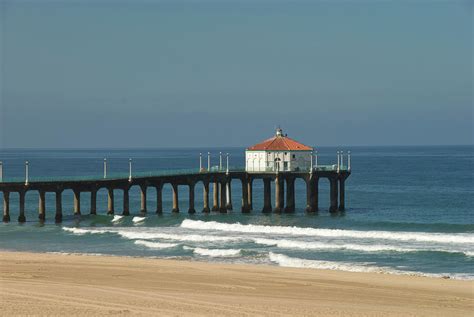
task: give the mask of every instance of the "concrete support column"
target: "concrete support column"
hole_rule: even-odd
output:
[[[247,187],[248,203],[248,207],[250,211],[253,210],[253,179],[249,179],[247,183]]]
[[[107,214],[109,215],[113,215],[114,213],[114,193],[113,188],[108,188],[108,203]]]
[[[213,185],[213,204],[212,211],[219,211],[219,186],[217,182],[214,182]]]
[[[20,191],[19,194],[19,214],[18,221],[21,223],[26,222],[25,211],[25,198],[26,192],[22,191]]]
[[[232,199],[231,178],[230,180],[230,177],[227,183],[226,190],[227,203],[226,206],[227,210],[233,210]]]
[[[226,213],[227,211],[226,205],[227,199],[226,190],[227,186],[227,182],[225,181],[223,181],[219,183],[220,187],[220,206],[219,211],[222,213]]]
[[[204,182],[203,185],[203,211],[201,212],[207,213],[210,211],[209,204],[209,182]]]
[[[284,192],[284,187],[283,185],[284,181],[281,176],[282,175],[278,175],[275,179],[275,206],[274,211],[278,213],[282,212],[284,208],[284,195],[283,190]]]
[[[10,220],[10,203],[9,205],[10,199],[9,201],[10,193],[5,191],[3,193],[3,222],[9,222]]]
[[[242,184],[242,201],[241,206],[242,204],[241,211],[244,213],[246,213],[250,211],[249,205],[248,192],[248,182],[250,182],[246,179],[243,179],[241,180]]]
[[[335,178],[330,178],[330,206],[329,211],[332,212],[336,212],[338,207],[338,196],[337,179]]]
[[[143,186],[140,186],[140,195],[141,199],[140,210],[141,213],[146,213],[147,211],[147,188],[144,184]]]
[[[319,209],[319,177],[315,177],[314,181],[313,179],[311,202],[312,208],[314,212],[317,212]]]
[[[270,212],[272,211],[271,200],[271,180],[266,178],[263,179],[264,187],[264,201],[263,212]]]
[[[195,185],[194,183],[190,183],[189,186],[189,204],[188,213],[192,214],[196,212],[195,209]]]
[[[93,190],[91,191],[90,208],[90,214],[95,215],[96,215],[97,211],[97,202],[96,204],[97,198],[97,190]]]
[[[173,203],[172,213],[178,213],[179,211],[179,204],[178,189],[178,185],[176,184],[172,184]]]
[[[162,197],[162,191],[163,185],[161,184],[155,186],[156,190],[157,197],[156,202],[156,212],[157,214],[161,214],[163,212]]]
[[[123,215],[126,216],[130,215],[129,192],[129,188],[124,188],[123,191]]]
[[[295,210],[295,179],[291,177],[290,177],[286,179],[287,186],[286,189],[287,200],[287,204],[285,208],[285,212],[294,212]]]
[[[44,221],[45,219],[45,192],[43,191],[39,191],[39,195],[38,210],[38,217],[40,221]]]
[[[74,192],[73,190],[74,196],[74,215],[79,215],[81,214],[80,197],[80,192],[79,190],[75,190]]]
[[[345,178],[341,178],[340,180],[339,178],[339,211],[344,211],[345,209]]]
[[[60,223],[62,220],[63,215],[62,212],[62,192],[63,191],[59,190],[54,194],[56,194],[55,201],[56,208],[55,221],[56,223]]]

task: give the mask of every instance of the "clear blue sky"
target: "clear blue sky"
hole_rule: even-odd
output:
[[[248,146],[272,135],[276,125],[281,125],[290,136],[310,145],[372,145],[473,144],[473,7],[471,1],[230,1],[38,1],[0,0],[0,52],[1,70],[0,147],[103,147]]]

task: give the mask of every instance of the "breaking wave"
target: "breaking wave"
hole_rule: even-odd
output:
[[[163,249],[176,247],[179,244],[173,243],[165,243],[153,242],[141,240],[137,240],[134,242],[136,245],[140,245],[153,249]]]
[[[195,254],[212,257],[235,257],[240,255],[241,251],[240,249],[214,249],[196,248],[186,247],[185,245],[184,249],[188,250],[192,249]]]
[[[279,248],[309,250],[346,250],[368,252],[438,252],[457,253],[461,253],[467,256],[474,256],[474,252],[464,251],[452,249],[427,248],[425,245],[423,248],[407,248],[390,245],[380,245],[346,244],[323,243],[314,241],[300,241],[281,239],[274,239],[256,238],[252,240],[256,243],[269,246],[275,246]]]
[[[404,241],[434,242],[443,243],[474,244],[474,235],[461,233],[436,233],[414,232],[371,231],[341,230],[343,229],[324,229],[297,227],[271,226],[234,223],[231,224],[212,221],[207,222],[199,220],[194,220],[184,219],[180,226],[183,228],[199,230],[209,230],[233,232],[250,233],[275,234],[297,236],[313,236],[318,237],[341,238],[378,239]]]
[[[134,223],[138,223],[143,222],[146,218],[147,217],[143,217],[135,216],[134,218],[133,216],[132,222]]]

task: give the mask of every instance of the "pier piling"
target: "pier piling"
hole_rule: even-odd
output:
[[[196,212],[195,209],[195,185],[194,183],[190,183],[189,186],[189,204],[188,213],[193,214]]]
[[[81,215],[81,205],[80,196],[81,192],[79,190],[75,190],[73,191],[74,195],[74,215],[77,215],[75,216]]]
[[[174,213],[178,213],[179,211],[179,204],[178,189],[178,185],[176,184],[172,184],[173,203],[172,212]]]
[[[38,207],[39,213],[38,217],[40,221],[45,221],[45,192],[43,191],[39,191],[39,198]]]
[[[98,190],[94,189],[92,190],[91,191],[90,208],[90,213],[91,215],[95,215],[97,212],[97,191]]]
[[[155,185],[156,193],[157,197],[156,198],[156,213],[158,214],[162,214],[163,210],[162,197],[162,191],[163,185],[160,183]]]
[[[112,188],[108,188],[108,203],[107,214],[109,215],[113,215],[114,213],[114,189]]]
[[[57,190],[55,193],[55,202],[56,208],[55,221],[56,223],[60,223],[62,220],[63,215],[62,214],[62,190]]]
[[[271,198],[271,180],[272,179],[266,178],[263,179],[264,187],[264,205],[262,211],[265,212],[270,212],[272,211]]]
[[[130,211],[129,196],[129,189],[128,187],[123,189],[123,215],[126,216],[130,215]]]
[[[209,203],[209,182],[206,182],[206,180],[203,184],[203,208],[202,212],[205,213],[206,213],[210,212]]]
[[[226,213],[227,211],[226,202],[227,204],[227,198],[226,193],[227,183],[224,181],[223,181],[219,183],[220,187],[220,204],[219,211],[222,213]]]
[[[213,202],[212,211],[219,211],[219,186],[216,180],[213,184]]]
[[[286,193],[287,197],[287,204],[284,211],[289,213],[295,211],[295,179],[292,177],[287,177],[286,181],[287,183]]]
[[[140,194],[141,200],[140,209],[140,213],[145,214],[147,211],[147,186],[145,185],[141,185],[140,188]]]
[[[25,211],[25,194],[27,194],[23,191],[20,191],[19,194],[19,213],[18,222],[22,223],[26,222]]]
[[[332,213],[337,211],[338,209],[338,195],[337,178],[333,177],[331,177],[330,180],[330,206],[329,211],[332,212]]]

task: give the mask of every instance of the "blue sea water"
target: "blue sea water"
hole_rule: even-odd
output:
[[[418,274],[467,279],[474,279],[474,146],[440,146],[435,147],[354,147],[346,150],[352,150],[352,174],[346,182],[346,212],[333,215],[329,214],[329,183],[323,180],[320,184],[320,211],[316,214],[305,214],[305,186],[302,180],[296,182],[296,212],[292,214],[262,214],[263,182],[254,181],[254,210],[249,214],[240,213],[241,187],[238,181],[232,181],[232,197],[234,209],[226,214],[214,213],[202,214],[202,187],[196,187],[196,215],[187,214],[187,187],[180,187],[180,214],[171,214],[171,189],[168,184],[163,191],[164,215],[155,215],[156,198],[153,187],[148,190],[148,215],[140,217],[138,187],[130,191],[131,217],[120,217],[122,203],[120,191],[116,192],[116,216],[106,216],[107,197],[104,189],[98,193],[98,215],[88,215],[89,194],[81,195],[83,216],[75,217],[72,211],[73,195],[69,190],[63,193],[63,223],[54,225],[54,194],[46,194],[47,221],[40,225],[37,214],[38,192],[28,192],[26,199],[26,224],[17,224],[18,208],[18,196],[12,193],[10,200],[12,222],[0,224],[0,248],[6,250],[46,252],[102,254],[259,264],[358,271],[390,272],[397,274]],[[218,163],[218,152],[230,153],[231,166],[244,166],[244,148],[188,149],[44,150],[0,150],[0,159],[3,163],[4,179],[24,177],[24,160],[30,161],[30,177],[43,177],[101,175],[103,158],[107,156],[109,173],[128,172],[128,158],[133,158],[133,172],[167,169],[198,168],[200,152],[213,152],[213,165]],[[320,164],[333,164],[336,160],[336,148],[318,148]]]

